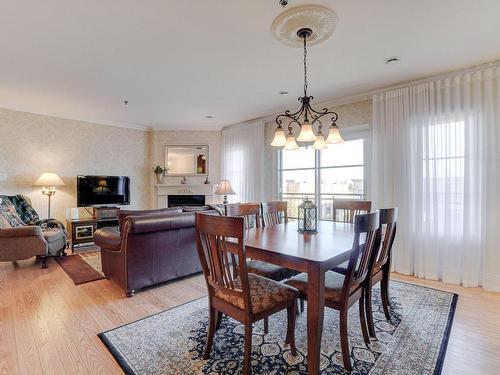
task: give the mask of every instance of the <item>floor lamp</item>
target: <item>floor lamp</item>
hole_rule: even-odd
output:
[[[55,173],[50,172],[46,172],[41,175],[35,183],[34,186],[42,186],[42,194],[43,194],[48,196],[48,218],[51,219],[51,196],[56,193],[56,186],[63,186],[65,185],[59,176]]]

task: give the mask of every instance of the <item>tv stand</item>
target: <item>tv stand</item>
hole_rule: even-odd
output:
[[[119,211],[119,207],[113,206],[101,206],[99,207],[93,207],[93,216],[96,221],[97,225],[97,229],[105,227],[118,227],[119,225],[118,219]]]

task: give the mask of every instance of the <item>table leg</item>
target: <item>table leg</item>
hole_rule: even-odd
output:
[[[319,374],[321,343],[324,315],[324,299],[325,273],[317,264],[311,264],[308,271],[307,316],[308,346],[308,353],[307,357],[308,365],[308,374]]]

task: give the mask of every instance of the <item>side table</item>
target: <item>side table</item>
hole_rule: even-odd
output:
[[[94,233],[97,228],[97,220],[92,218],[86,218],[88,219],[67,220],[67,225],[68,231],[70,235],[71,247],[72,253],[74,253],[74,246],[85,243],[93,243],[93,237]]]

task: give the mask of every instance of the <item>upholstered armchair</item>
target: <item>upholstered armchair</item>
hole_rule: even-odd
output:
[[[12,196],[0,195],[0,262],[15,261],[28,259],[35,256],[42,260],[42,268],[47,268],[46,261],[47,257],[64,255],[64,251],[67,243],[65,227],[55,220],[40,220],[38,215],[31,205],[29,198],[20,195]]]

